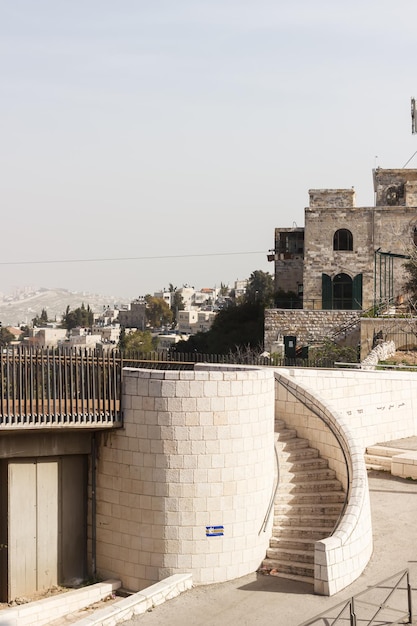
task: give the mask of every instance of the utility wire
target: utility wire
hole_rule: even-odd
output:
[[[264,250],[260,251],[233,252],[215,253],[188,254],[176,255],[164,255],[150,256],[128,257],[101,258],[83,259],[71,259],[31,261],[0,261],[0,266],[9,265],[29,265],[52,264],[90,263],[107,262],[112,262],[146,260],[171,259],[206,257],[224,256],[243,255],[265,254]]]

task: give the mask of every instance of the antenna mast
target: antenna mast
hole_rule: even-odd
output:
[[[417,132],[417,116],[416,101],[414,97],[412,97],[411,100],[411,110],[412,130],[412,134],[416,134]],[[402,169],[404,169],[417,153],[417,150],[408,160],[404,165]]]

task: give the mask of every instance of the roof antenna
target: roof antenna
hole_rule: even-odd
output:
[[[411,110],[412,130],[412,134],[416,134],[417,132],[417,116],[416,101],[414,97],[412,97],[411,100]],[[404,169],[417,153],[417,150],[404,165],[402,169]]]

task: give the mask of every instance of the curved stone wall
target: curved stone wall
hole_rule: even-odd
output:
[[[331,369],[283,368],[279,370],[286,374],[299,384],[306,386],[332,407],[332,411],[337,413],[345,421],[364,455],[367,446],[392,440],[417,435],[417,397],[415,391],[416,373],[407,371],[373,371],[353,369]]]
[[[173,574],[191,572],[195,583],[212,583],[232,579],[256,570],[264,557],[269,540],[271,522],[262,528],[274,486],[274,374],[272,370],[201,364],[192,371],[164,371],[126,368],[123,373],[124,428],[108,434],[100,447],[97,471],[97,571],[102,576],[120,578],[125,588],[139,589]]]
[[[371,556],[373,547],[371,515],[367,475],[363,450],[354,437],[343,417],[324,400],[316,390],[312,391],[303,383],[280,371],[276,375],[276,415],[285,420],[288,426],[296,429],[298,435],[309,440],[312,446],[318,449],[322,457],[327,459],[330,467],[334,469],[337,477],[342,483],[348,495],[347,505],[336,529],[331,537],[315,542],[315,565],[314,584],[316,594],[333,595],[358,578],[366,566]]]

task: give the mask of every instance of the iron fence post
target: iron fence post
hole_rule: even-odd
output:
[[[354,608],[354,599],[352,596],[350,603],[350,626],[356,626],[356,616]]]
[[[408,624],[412,624],[413,619],[412,614],[412,590],[410,582],[409,572],[407,569],[407,585],[408,605]]]

